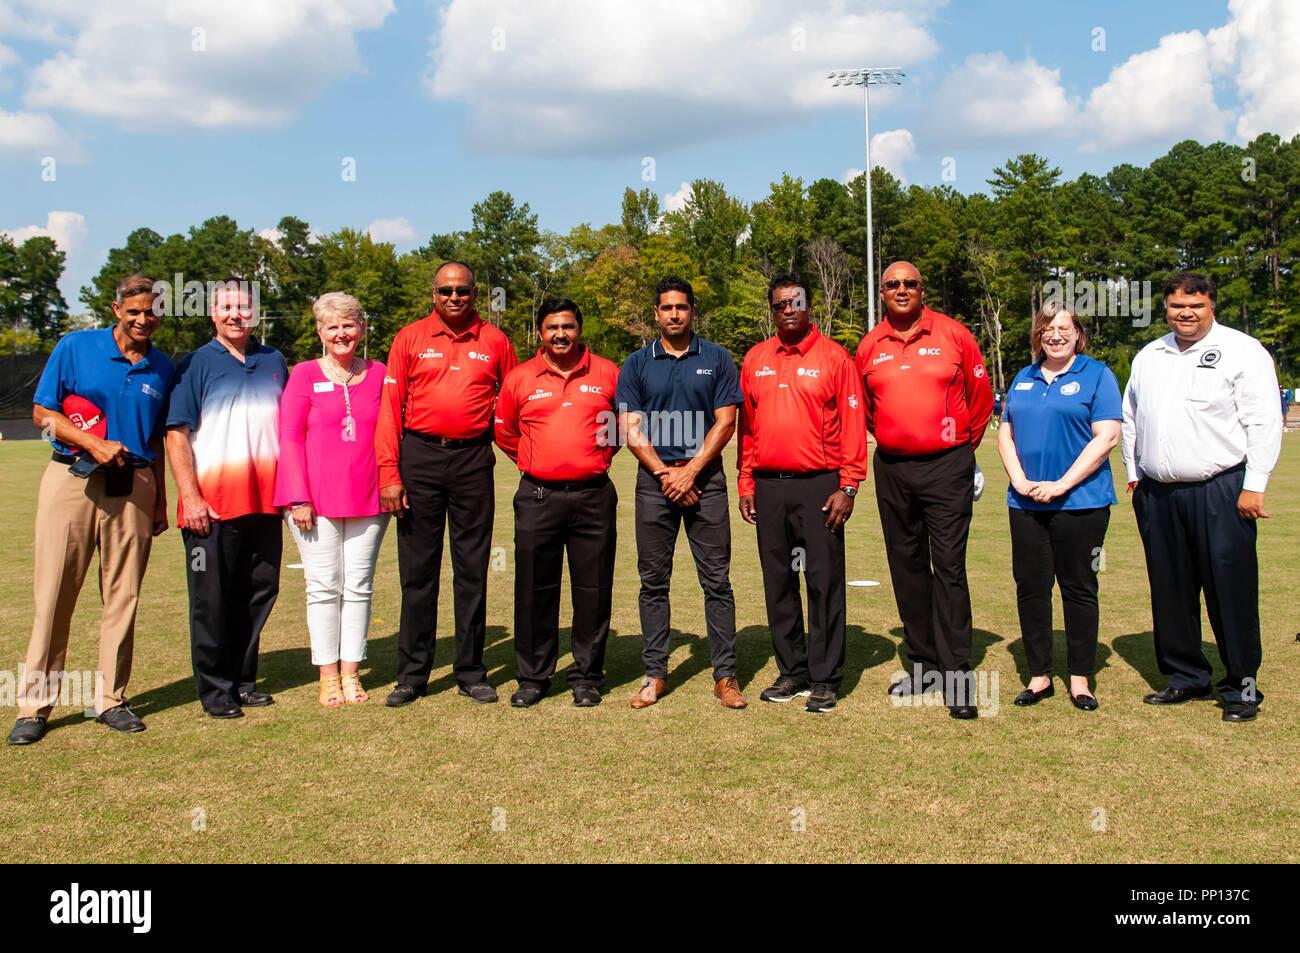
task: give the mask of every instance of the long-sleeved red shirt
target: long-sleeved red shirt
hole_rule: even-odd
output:
[[[475,437],[491,429],[494,402],[505,375],[518,364],[514,349],[504,333],[473,315],[465,331],[453,336],[436,312],[399,330],[388,356],[375,438],[380,488],[401,483],[398,467],[402,434],[407,429],[437,436],[461,439]]]
[[[741,496],[754,494],[754,471],[801,472],[838,469],[842,486],[857,487],[866,476],[867,436],[860,381],[849,355],[841,345],[825,337],[813,325],[801,343],[785,346],[776,335],[748,350],[740,373],[744,399],[740,416],[739,468],[738,491]]]
[[[993,411],[993,395],[984,362],[973,335],[963,324],[927,307],[904,340],[885,318],[861,340],[854,362],[864,384],[867,424],[882,451],[907,456],[927,455],[967,443],[978,447]]]
[[[585,351],[578,365],[567,377],[552,368],[540,352],[508,374],[502,387],[495,414],[495,432],[498,445],[518,466],[521,471],[543,481],[583,481],[605,474],[619,445],[617,415],[615,408],[618,368],[613,362]]]

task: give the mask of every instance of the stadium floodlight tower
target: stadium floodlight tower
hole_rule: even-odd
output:
[[[866,151],[865,181],[866,205],[866,226],[868,287],[867,292],[869,309],[868,320],[868,331],[875,327],[876,319],[872,210],[871,195],[871,172],[869,110],[869,88],[874,85],[901,85],[905,73],[899,67],[867,68],[833,70],[827,75],[833,86],[862,86],[864,94],[864,108]]]

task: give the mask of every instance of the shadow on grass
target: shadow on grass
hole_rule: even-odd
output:
[[[1154,634],[1150,631],[1116,637],[1112,642],[1115,651],[1135,670],[1139,673],[1153,690],[1160,691],[1166,686],[1169,677],[1160,672],[1154,649]],[[1202,640],[1200,647],[1202,653],[1212,666],[1211,685],[1222,676],[1223,669],[1217,648],[1213,643]]]
[[[1001,636],[983,629],[973,628],[972,633],[972,644],[969,662],[971,668],[975,669],[980,666],[987,654],[989,647],[1004,640]],[[897,651],[897,656],[902,670],[910,673],[912,664],[906,653],[903,640],[905,633],[903,627],[899,626],[890,630],[890,635],[898,640]]]

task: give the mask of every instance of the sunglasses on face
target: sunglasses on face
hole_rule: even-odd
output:
[[[883,287],[888,290],[894,291],[899,289],[900,287],[904,287],[909,290],[914,290],[920,287],[921,282],[916,279],[906,279],[900,280],[896,279],[892,279],[883,282]]]
[[[470,286],[456,285],[458,286],[440,286],[435,289],[439,295],[450,298],[454,292],[461,297],[468,297],[474,289]]]

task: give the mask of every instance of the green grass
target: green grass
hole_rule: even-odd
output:
[[[512,497],[518,477],[505,460],[499,465],[495,543],[507,553],[507,571],[490,574],[486,662],[503,702],[483,707],[455,694],[450,668],[450,569],[445,567],[439,643],[429,697],[398,711],[381,705],[394,677],[399,596],[394,533],[388,534],[378,567],[370,657],[361,671],[372,702],[333,710],[320,709],[307,645],[302,574],[285,568],[279,601],[262,638],[261,684],[278,702],[231,723],[208,720],[198,707],[190,672],[183,553],[175,528],[157,540],[141,602],[130,694],[149,731],[125,737],[85,719],[79,710],[56,708],[47,737],[35,747],[0,749],[0,841],[7,862],[546,861],[1231,861],[1296,862],[1299,673],[1294,556],[1300,519],[1300,437],[1287,435],[1260,538],[1264,706],[1255,724],[1227,725],[1209,702],[1159,709],[1141,704],[1141,694],[1164,685],[1153,658],[1146,572],[1130,507],[1121,490],[1106,543],[1096,714],[1074,711],[1063,693],[1029,710],[1011,706],[1024,678],[1000,468],[990,439],[978,452],[991,488],[975,510],[968,564],[976,630],[974,666],[1000,675],[999,711],[975,722],[954,722],[943,708],[894,708],[885,693],[899,662],[900,636],[870,484],[848,528],[848,576],[881,580],[879,589],[849,588],[849,647],[840,707],[830,715],[807,715],[800,704],[761,705],[757,693],[774,678],[753,530],[735,515],[732,578],[737,595],[739,678],[752,704],[746,711],[725,711],[713,700],[702,600],[684,537],[677,551],[670,696],[644,712],[627,706],[641,674],[632,512],[633,459],[617,458],[620,546],[605,704],[575,710],[562,686],[533,710],[512,710]],[[17,670],[30,632],[33,511],[48,448],[40,442],[0,442],[0,535],[10,543],[0,555],[0,668]],[[68,669],[95,667],[98,605],[93,566],[72,627]],[[1058,603],[1057,678],[1065,672]],[[1093,830],[1095,808],[1105,811],[1105,831]],[[1219,669],[1207,622],[1205,651]],[[298,561],[286,535],[285,563]],[[207,830],[193,830],[200,809]]]

